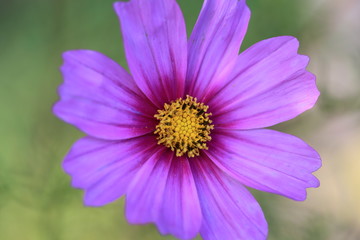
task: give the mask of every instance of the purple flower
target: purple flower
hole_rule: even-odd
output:
[[[98,52],[87,50],[75,50],[64,53],[64,63],[61,69],[65,81],[59,88],[60,100],[54,107],[55,114],[65,121],[76,126],[88,135],[76,142],[64,160],[63,167],[72,178],[72,186],[85,190],[84,203],[89,206],[101,206],[126,195],[126,217],[130,223],[142,224],[154,222],[162,234],[171,234],[182,239],[191,239],[199,233],[205,239],[265,239],[267,235],[267,224],[260,207],[245,186],[277,194],[299,201],[306,199],[306,188],[319,186],[319,180],[311,174],[321,166],[321,160],[317,152],[297,137],[264,128],[288,120],[313,107],[319,95],[315,82],[315,76],[305,69],[310,58],[297,54],[298,42],[294,37],[286,36],[267,39],[257,43],[239,55],[238,51],[247,29],[250,13],[245,0],[205,0],[198,20],[188,42],[183,16],[175,0],[132,0],[128,2],[117,2],[114,6],[121,23],[127,59],[131,75],[115,62]]]

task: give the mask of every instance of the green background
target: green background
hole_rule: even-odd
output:
[[[14,0],[8,1],[0,0],[0,180],[0,240],[52,239],[56,240],[135,239],[175,239],[170,236],[160,236],[153,225],[139,226],[127,224],[123,212],[124,199],[100,208],[84,207],[82,203],[82,191],[70,187],[70,178],[61,169],[62,159],[74,141],[84,135],[73,127],[62,122],[53,116],[51,109],[57,98],[57,87],[62,81],[59,68],[62,63],[61,53],[71,49],[92,49],[103,53],[127,67],[117,18],[112,8],[113,0],[75,0]],[[276,195],[252,191],[263,207],[269,226],[269,240],[330,239],[360,239],[359,220],[360,211],[359,176],[360,165],[357,160],[360,152],[359,79],[359,47],[358,42],[360,31],[360,7],[356,1],[346,0],[305,0],[249,1],[252,17],[242,50],[259,40],[280,35],[292,35],[298,37],[301,44],[300,53],[309,55],[312,60],[309,69],[318,76],[317,83],[322,94],[316,107],[296,118],[273,128],[297,135],[308,142],[319,151],[323,159],[323,168],[316,173],[322,184],[319,189],[308,189],[308,199],[304,202],[295,202]],[[201,7],[202,0],[179,0],[190,33]]]

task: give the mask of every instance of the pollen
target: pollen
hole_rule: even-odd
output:
[[[185,99],[180,98],[169,103],[165,103],[163,109],[158,111],[154,116],[159,122],[154,133],[157,135],[158,144],[162,144],[175,152],[176,156],[180,157],[186,154],[189,157],[200,156],[200,149],[208,149],[206,142],[211,140],[210,134],[214,126],[209,118],[212,114],[207,112],[208,106],[198,102],[196,98],[187,95]]]

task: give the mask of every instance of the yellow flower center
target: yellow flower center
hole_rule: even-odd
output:
[[[206,113],[208,109],[208,106],[197,102],[197,99],[187,95],[186,99],[180,98],[174,101],[170,102],[170,104],[165,103],[163,110],[158,110],[158,114],[153,116],[159,121],[154,132],[157,136],[158,144],[162,144],[174,151],[178,157],[187,154],[188,158],[200,155],[200,149],[208,149],[206,142],[211,141],[210,133],[214,126],[209,118],[212,113]]]

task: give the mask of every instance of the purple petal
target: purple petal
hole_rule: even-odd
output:
[[[131,71],[137,84],[140,88],[158,107],[162,107],[164,103],[182,96],[184,91],[184,82],[186,70],[187,52],[185,23],[181,12],[175,0],[133,0],[129,2],[118,2],[113,5],[120,19],[124,42],[127,60]]]
[[[267,224],[262,211],[259,205],[246,188],[237,182],[231,179],[212,163],[211,160],[205,156],[190,162],[193,172],[200,200],[203,216],[203,221],[200,233],[204,240],[242,239],[262,240],[266,239],[267,233]]]
[[[259,130],[218,131],[213,134],[213,139],[206,154],[223,170],[247,186],[260,190],[278,194],[300,201],[306,199],[306,188],[319,186],[319,180],[311,174],[321,166],[321,159],[316,151],[300,139],[294,136],[272,130],[261,129]]]
[[[216,87],[224,81],[231,72],[236,61],[241,44],[247,29],[248,24],[250,17],[250,11],[247,6],[245,0],[205,0],[200,14],[189,41],[189,49],[187,78],[187,92],[191,95],[196,97],[203,101],[207,96],[208,91]]]
[[[174,158],[174,153],[168,150],[166,152],[155,155],[144,164],[133,180],[127,193],[126,212],[129,222],[139,224],[155,222],[162,234],[171,234],[181,239],[190,239],[196,236],[200,228],[202,219],[199,201],[194,181],[188,160],[184,158]]]
[[[59,87],[60,100],[54,107],[54,113],[60,118],[69,123],[74,125],[86,133],[92,136],[104,139],[124,139],[146,134],[154,130],[155,123],[152,116],[156,111],[155,107],[144,96],[136,86],[130,75],[119,65],[107,57],[94,51],[86,50],[77,50],[64,53],[64,63],[61,69],[64,79],[64,83]]]
[[[159,147],[156,143],[156,139],[152,135],[127,140],[115,141],[106,141],[88,137],[83,138],[76,142],[69,153],[66,157],[63,163],[63,168],[72,178],[72,186],[84,189],[86,193],[84,201],[86,205],[93,206],[100,206],[113,201],[125,194],[127,187],[139,168]]]
[[[224,127],[242,129],[260,128],[270,126],[288,120],[313,107],[319,95],[315,81],[315,76],[305,70],[309,60],[308,57],[296,54],[299,45],[296,38],[285,36],[265,40],[256,44],[244,52],[239,56],[238,61],[230,81],[225,84],[217,93],[213,92],[212,98],[208,103],[211,107],[213,114],[213,121]]]

